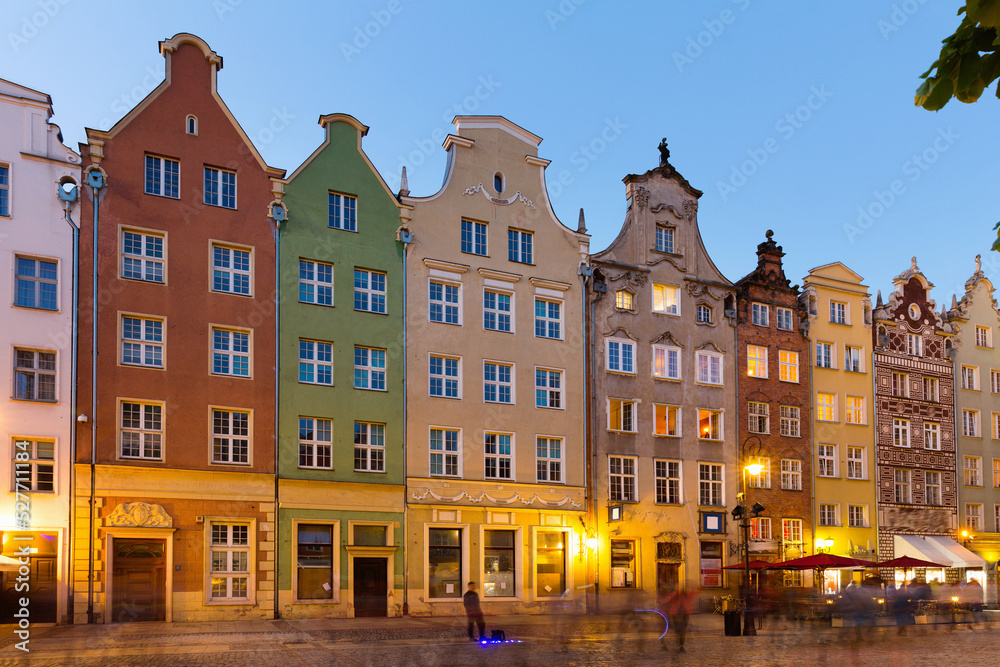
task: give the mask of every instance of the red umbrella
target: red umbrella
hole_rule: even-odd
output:
[[[752,570],[761,570],[771,568],[774,564],[770,562],[756,559],[749,560],[749,568]],[[722,569],[741,570],[747,568],[744,563],[741,562],[736,564],[726,566]]]
[[[898,568],[906,570],[916,568],[923,568],[927,567],[936,568],[944,568],[949,567],[949,565],[937,563],[908,556],[903,556],[884,561],[873,564],[872,567]]]
[[[770,567],[777,569],[801,570],[816,569],[840,568],[873,567],[870,562],[849,557],[823,553],[771,564]]]

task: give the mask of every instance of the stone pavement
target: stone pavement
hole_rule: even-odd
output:
[[[618,665],[875,665],[883,667],[940,660],[949,665],[998,665],[997,648],[1000,628],[981,622],[971,626],[911,626],[901,635],[896,628],[834,629],[819,624],[767,622],[757,637],[724,637],[722,617],[710,614],[693,615],[685,653],[678,653],[673,633],[659,640],[665,624],[657,615],[648,612],[632,619],[615,616],[509,616],[488,618],[488,628],[504,628],[510,643],[483,646],[465,639],[465,618],[331,619],[182,623],[148,623],[33,627],[29,654],[14,648],[13,626],[0,626],[0,665],[51,667],[114,665],[118,666],[205,665],[225,667],[346,665]]]

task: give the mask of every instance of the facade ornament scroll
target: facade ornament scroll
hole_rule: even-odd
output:
[[[518,493],[506,498],[494,497],[485,492],[481,492],[477,497],[465,491],[451,497],[439,495],[431,489],[426,489],[423,493],[411,492],[411,497],[418,501],[423,500],[429,496],[439,501],[452,503],[467,499],[475,504],[487,500],[498,505],[508,505],[519,502],[527,507],[536,503],[549,507],[561,507],[567,504],[575,508],[581,507],[583,502],[566,495],[561,500],[545,500],[535,494],[530,497],[525,497]]]
[[[638,186],[635,191],[635,200],[639,208],[645,208],[648,206],[649,196],[649,192],[644,187]]]
[[[607,277],[607,282],[617,282],[624,279],[627,283],[638,286],[643,286],[647,283],[648,278],[645,272],[639,272],[628,271],[612,276]]]
[[[647,260],[646,264],[649,266],[654,266],[662,262],[666,262],[673,266],[678,271],[682,273],[687,273],[687,266],[682,266],[670,256],[660,255]]]
[[[682,220],[686,217],[682,213],[677,210],[673,205],[660,203],[650,209],[650,212],[655,214],[665,210],[675,216],[678,220]]]
[[[472,195],[478,192],[482,192],[483,196],[493,204],[502,205],[506,206],[519,201],[531,208],[536,208],[532,201],[521,194],[519,190],[510,197],[505,199],[489,195],[482,182],[474,186],[468,188],[462,193],[465,195]]]
[[[172,519],[161,505],[141,502],[119,504],[107,519],[107,525],[113,527],[144,527],[167,528],[172,527]]]
[[[686,284],[686,290],[689,295],[696,298],[703,295],[707,296],[712,299],[718,301],[721,297],[721,295],[717,295],[708,285],[701,284],[696,282],[688,281]]]
[[[693,222],[695,220],[698,209],[698,201],[694,199],[686,199],[683,205],[685,213],[685,218],[689,221]]]

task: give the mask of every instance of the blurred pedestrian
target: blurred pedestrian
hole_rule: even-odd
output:
[[[681,586],[677,586],[667,598],[666,605],[669,626],[676,634],[678,642],[678,652],[685,652],[685,642],[694,593],[683,590]]]
[[[475,641],[473,629],[474,624],[478,626],[479,636],[480,641],[485,640],[485,625],[484,614],[480,605],[480,600],[475,582],[469,582],[467,591],[463,597],[463,603],[467,616],[467,628],[468,636],[470,641]]]

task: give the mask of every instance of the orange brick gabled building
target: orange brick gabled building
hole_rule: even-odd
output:
[[[750,558],[777,561],[807,555],[812,538],[811,480],[812,476],[809,345],[806,335],[808,324],[798,305],[798,285],[792,286],[782,270],[783,253],[768,230],[765,241],[757,246],[757,268],[735,283],[737,290],[738,467],[741,492],[747,493],[747,507],[760,503],[766,509],[750,523]],[[763,465],[760,475],[751,475],[743,470],[749,464]],[[797,573],[791,573],[787,584],[802,585]]]
[[[275,238],[271,204],[280,197],[283,171],[268,167],[216,92],[216,78],[223,60],[198,37],[182,33],[159,44],[166,63],[164,82],[106,133],[88,129],[88,143],[82,145],[85,187],[80,255],[79,407],[75,513],[74,606],[75,623],[141,620],[205,620],[272,617],[274,605],[275,298]],[[90,385],[96,375],[96,401]],[[96,312],[96,342],[91,332]]]

